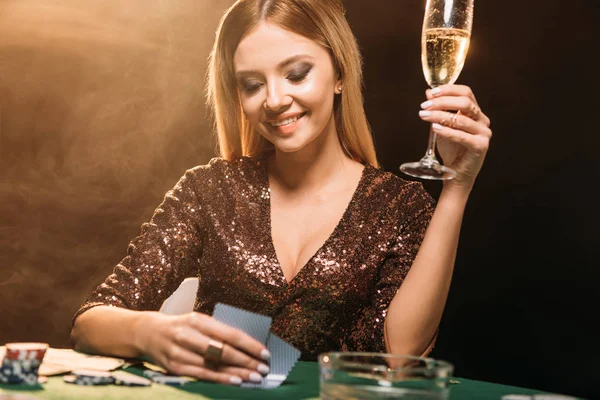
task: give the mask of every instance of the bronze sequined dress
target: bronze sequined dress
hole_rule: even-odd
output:
[[[270,198],[266,159],[262,157],[243,157],[233,162],[214,157],[207,165],[191,168],[167,194],[149,222],[142,225],[141,232],[128,246],[127,255],[114,269],[113,273],[91,293],[73,318],[95,306],[108,305],[135,310],[158,310],[186,277],[196,276],[200,279],[194,310],[211,315],[216,302],[220,302],[273,317],[271,331],[300,349],[304,360],[315,360],[319,353],[327,351],[367,351],[386,352],[383,326],[389,304],[412,264],[434,210],[434,202],[420,183],[407,181],[380,169],[366,165],[354,194],[341,219],[329,238],[289,283],[285,278],[277,258],[271,235]]]

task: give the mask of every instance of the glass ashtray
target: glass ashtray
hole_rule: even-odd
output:
[[[320,379],[320,396],[322,400],[356,400],[385,399],[420,400],[445,400],[449,398],[450,386],[450,381],[455,367],[450,362],[428,358],[405,355],[396,355],[383,353],[349,352],[332,352],[319,355]]]

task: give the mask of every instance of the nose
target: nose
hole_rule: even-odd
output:
[[[285,85],[277,82],[273,82],[267,85],[267,96],[265,100],[264,105],[265,110],[276,112],[286,108],[290,106],[292,102],[292,98],[286,90]]]

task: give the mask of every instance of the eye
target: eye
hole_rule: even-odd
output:
[[[309,66],[311,67],[294,70],[293,70],[288,74],[287,79],[291,81],[292,82],[297,83],[303,81],[307,76],[310,72],[313,66]]]
[[[243,92],[250,94],[254,93],[259,90],[262,85],[260,82],[242,82],[240,85]]]

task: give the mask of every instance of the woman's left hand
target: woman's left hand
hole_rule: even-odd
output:
[[[423,110],[419,113],[422,120],[433,123],[432,128],[437,134],[437,148],[442,159],[444,165],[455,170],[458,174],[455,178],[444,183],[453,186],[459,186],[470,191],[481,168],[493,133],[490,129],[490,119],[482,112],[470,87],[462,85],[445,85],[432,90],[427,90],[426,94],[428,101],[422,104]]]

